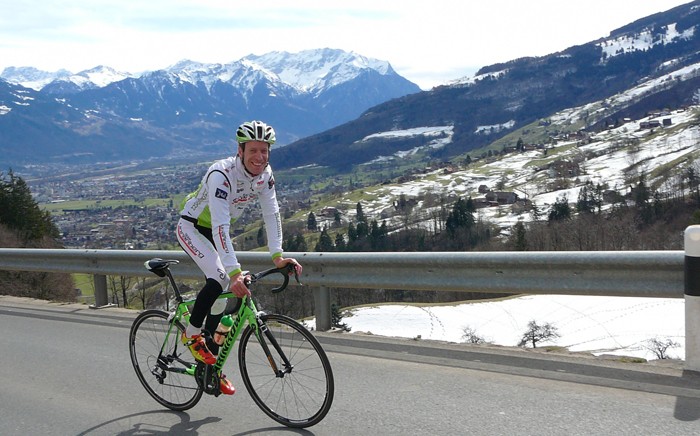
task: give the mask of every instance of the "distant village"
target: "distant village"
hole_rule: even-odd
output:
[[[69,201],[86,200],[91,206],[66,208],[52,215],[61,233],[61,241],[66,248],[107,249],[171,249],[177,245],[174,232],[178,217],[178,205],[173,203],[173,198],[181,198],[196,188],[206,168],[202,165],[160,168],[131,175],[102,175],[80,180],[37,180],[28,182],[36,201],[42,204],[58,204]],[[517,193],[494,186],[480,185],[476,194],[472,197],[475,207],[482,208],[510,205],[514,212],[528,212],[532,207],[530,199],[520,197]],[[556,160],[534,171],[545,171],[551,180],[576,177],[581,173],[584,156],[579,161],[572,159]],[[278,197],[282,210],[289,216],[300,208],[310,206],[307,195],[284,192],[283,185],[278,185]],[[319,227],[334,222],[340,214],[346,222],[346,213],[332,206],[314,212],[319,218]],[[671,118],[666,118],[661,114],[654,114],[639,124],[640,130],[671,126]],[[454,163],[442,163],[439,168],[429,168],[402,176],[397,183],[405,183],[418,177],[420,173],[440,169],[447,174],[459,170]],[[573,140],[585,145],[590,140],[588,132],[580,131],[552,137],[552,142]],[[503,148],[502,154],[532,150],[541,150],[547,154],[547,145],[520,143],[516,146]],[[241,218],[240,223],[253,222],[259,218],[259,208],[252,208]],[[107,206],[101,203],[107,200],[125,200],[125,206]],[[484,155],[472,160],[497,159],[496,155]],[[161,198],[160,204],[146,204],[146,199]],[[243,230],[238,225],[234,230],[234,236]]]

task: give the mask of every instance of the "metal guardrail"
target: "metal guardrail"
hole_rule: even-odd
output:
[[[286,253],[298,259],[304,267],[303,283],[310,286],[356,288],[455,291],[496,293],[584,295],[680,298],[684,297],[684,251],[593,251],[589,252],[490,252]],[[51,249],[20,249],[0,248],[0,270],[84,273],[98,275],[149,276],[142,263],[154,257],[180,260],[180,264],[172,270],[176,278],[199,279],[202,274],[191,259],[182,251]],[[259,252],[238,252],[237,256],[246,269],[255,271],[271,267],[270,254]]]
[[[626,251],[596,252],[469,252],[349,253],[285,253],[298,259],[304,267],[302,282],[314,288],[317,328],[324,331],[330,328],[330,303],[328,287],[383,289],[424,290],[525,294],[548,294],[682,298],[684,294],[684,253],[680,251]],[[0,248],[0,270],[82,273],[91,274],[95,277],[95,308],[107,305],[106,275],[150,276],[142,264],[153,257],[176,259],[181,262],[172,272],[179,279],[202,279],[202,274],[191,259],[182,251],[52,249],[22,249]],[[246,269],[256,271],[272,266],[268,253],[260,252],[238,252],[237,256]]]
[[[700,372],[700,261],[700,226],[690,226],[686,231],[686,251],[514,252],[306,253],[285,253],[300,261],[304,267],[302,282],[314,288],[316,327],[319,331],[331,329],[330,287],[351,288],[453,291],[496,293],[685,298],[686,369]],[[181,263],[171,271],[178,279],[200,279],[204,276],[183,251],[48,249],[22,249],[0,248],[0,270],[55,272],[93,274],[95,282],[95,308],[108,306],[106,279],[108,275],[151,276],[142,263],[152,258],[176,259]],[[270,254],[261,252],[238,252],[237,257],[247,270],[257,271],[271,267]]]

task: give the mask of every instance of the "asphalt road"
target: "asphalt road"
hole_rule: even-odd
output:
[[[236,372],[235,359],[229,359],[225,371],[239,389],[234,397],[205,397],[191,411],[177,413],[161,407],[145,392],[133,372],[128,351],[128,329],[136,313],[114,309],[91,309],[78,305],[58,305],[0,296],[0,369],[0,435],[296,435],[410,435],[414,434],[471,435],[700,435],[700,374],[684,371],[679,367],[619,363],[590,358],[478,346],[442,344],[324,332],[317,335],[327,351],[335,372],[336,392],[333,407],[322,423],[303,431],[281,427],[256,408]]]

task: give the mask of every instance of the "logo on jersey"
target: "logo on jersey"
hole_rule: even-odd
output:
[[[272,189],[274,187],[275,183],[274,178],[271,176],[268,182],[268,189]]]
[[[217,271],[219,274],[219,279],[223,281],[227,276],[227,274],[222,269],[218,268],[217,267]]]
[[[232,200],[232,204],[236,205],[236,204],[249,202],[255,200],[257,197],[257,195],[250,193],[252,194],[245,194],[238,197]]]
[[[204,257],[204,253],[199,250],[192,240],[189,234],[184,231],[180,225],[178,225],[177,230],[178,234],[178,238],[182,245],[185,249],[185,251],[188,251],[191,256],[196,257],[200,259]]]
[[[218,198],[226,200],[228,195],[229,194],[225,191],[219,188],[217,188],[215,192],[215,197]]]

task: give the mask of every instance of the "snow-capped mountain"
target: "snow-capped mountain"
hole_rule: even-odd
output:
[[[325,48],[314,50],[307,50],[296,53],[282,52],[272,52],[260,56],[249,55],[237,61],[225,64],[215,63],[203,63],[190,60],[184,60],[161,70],[172,75],[172,80],[190,83],[196,86],[202,83],[208,90],[217,82],[230,83],[241,90],[244,95],[252,93],[254,88],[262,81],[268,81],[290,87],[301,93],[320,94],[333,87],[352,80],[364,72],[371,70],[385,76],[396,75],[389,62],[370,58],[354,53],[336,49]],[[139,75],[118,71],[106,66],[97,67],[74,74],[64,69],[54,72],[41,71],[32,67],[8,67],[0,73],[0,77],[11,83],[17,84],[40,91],[49,88],[51,94],[61,89],[77,91],[87,89],[100,88],[127,78],[150,77],[154,72],[146,72]]]
[[[15,150],[33,148],[38,154],[74,160],[77,155],[86,160],[99,158],[109,160],[131,159],[153,156],[218,155],[230,149],[233,128],[246,119],[263,119],[274,126],[278,133],[278,145],[283,146],[300,138],[352,120],[371,107],[391,99],[420,91],[419,87],[397,74],[388,63],[339,50],[320,49],[295,53],[277,52],[261,56],[251,56],[226,64],[209,64],[185,60],[164,69],[133,75],[102,66],[75,74],[66,72],[48,73],[29,68],[6,68],[0,76],[0,135],[3,139],[4,163],[17,167],[19,155]]]
[[[63,69],[53,72],[51,72],[40,70],[34,67],[7,67],[0,74],[0,78],[14,84],[19,84],[25,87],[37,90],[41,89],[48,84],[56,80],[71,76],[72,72]]]
[[[586,129],[595,130],[619,123],[624,118],[638,119],[655,110],[680,107],[696,103],[700,86],[700,1],[696,1],[638,20],[612,32],[607,37],[541,57],[523,58],[484,67],[474,77],[421,93],[408,95],[377,106],[357,119],[318,135],[310,136],[290,145],[279,153],[282,165],[288,168],[316,165],[329,166],[340,170],[399,152],[406,152],[430,142],[431,138],[372,136],[380,133],[418,128],[451,126],[450,145],[423,154],[424,161],[446,160],[485,146],[514,147],[519,139],[511,135],[528,125],[550,125],[554,113],[595,103],[597,109],[587,111],[582,117],[564,126],[552,126],[538,141],[546,142],[549,136]],[[635,88],[636,92],[628,94],[624,91]]]
[[[320,93],[324,90],[350,80],[365,70],[372,70],[382,75],[396,74],[388,62],[369,58],[350,52],[325,48],[321,50],[307,50],[293,55],[286,52],[273,52],[260,56],[249,55],[244,59],[273,73],[282,80],[302,92]]]
[[[119,81],[129,77],[135,77],[133,74],[117,71],[112,68],[104,66],[98,66],[91,69],[82,71],[74,74],[64,68],[54,72],[42,71],[32,67],[7,67],[0,73],[0,77],[11,83],[18,84],[38,91],[43,90],[49,93],[60,93],[63,88],[68,92],[78,92],[82,90],[103,87],[111,83]]]
[[[67,76],[59,77],[42,87],[41,91],[48,94],[61,95],[76,93],[84,90],[100,88],[125,79],[134,76],[129,73],[121,72],[117,71],[112,68],[104,66],[97,66],[97,67]]]

